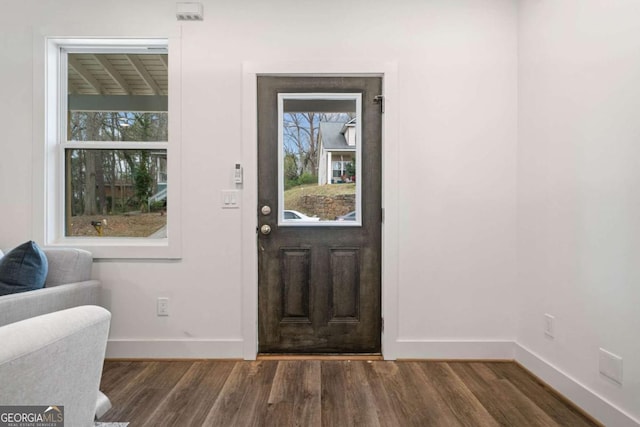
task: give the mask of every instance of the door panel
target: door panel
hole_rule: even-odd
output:
[[[306,249],[294,249],[281,249],[281,287],[283,310],[282,322],[310,322],[309,299],[309,294],[310,274],[309,270],[310,258],[310,250]]]
[[[359,253],[358,249],[331,249],[330,267],[331,279],[330,283],[332,310],[331,322],[353,322],[358,320],[359,316],[360,291],[359,258]]]
[[[380,301],[381,227],[381,109],[374,99],[382,90],[381,77],[284,77],[262,76],[258,78],[258,224],[270,226],[270,234],[258,233],[259,287],[259,352],[264,353],[374,353],[380,351],[381,321]],[[306,132],[311,136],[304,149],[299,149],[302,144],[287,146],[286,120],[292,120],[291,112],[302,113],[305,129],[296,128],[299,134]],[[302,214],[300,219],[286,220],[285,209],[288,216]],[[305,174],[307,179],[301,185],[299,177]],[[342,213],[353,213],[341,220]]]

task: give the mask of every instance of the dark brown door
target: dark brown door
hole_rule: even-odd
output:
[[[260,353],[380,353],[381,333],[381,107],[376,97],[382,93],[382,80],[378,77],[288,77],[262,76],[258,79],[258,172],[259,348]]]

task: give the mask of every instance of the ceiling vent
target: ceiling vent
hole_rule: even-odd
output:
[[[203,21],[203,7],[202,3],[184,2],[186,3],[177,3],[176,15],[178,21]]]

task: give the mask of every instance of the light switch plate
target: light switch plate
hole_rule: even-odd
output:
[[[224,209],[238,209],[240,206],[240,194],[239,190],[221,190],[221,207]]]

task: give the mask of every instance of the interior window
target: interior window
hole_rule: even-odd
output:
[[[91,251],[95,258],[153,258],[175,259],[181,257],[180,150],[180,120],[179,98],[170,95],[180,91],[181,71],[170,59],[170,51],[180,53],[180,43],[173,43],[170,49],[168,39],[98,38],[45,38],[46,64],[43,75],[45,79],[44,152],[42,223],[42,238],[46,246],[73,246]]]

